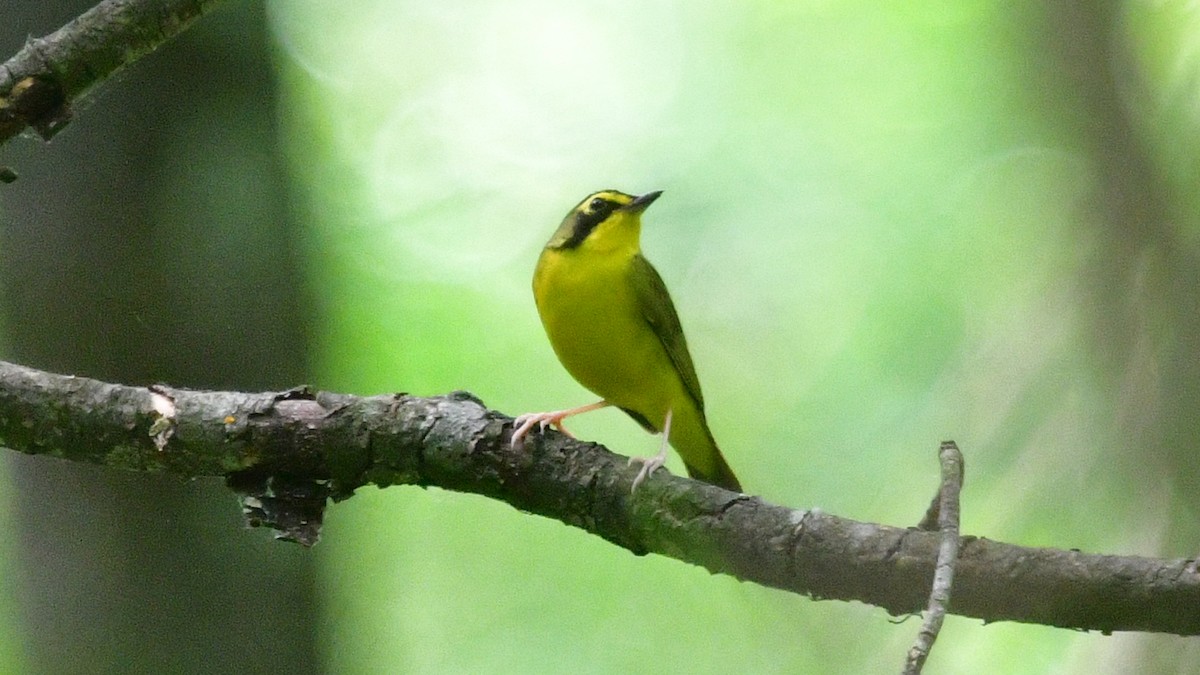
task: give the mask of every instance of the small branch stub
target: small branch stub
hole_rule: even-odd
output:
[[[158,415],[151,425],[148,433],[154,441],[155,445],[159,451],[163,450],[175,431],[175,426],[177,410],[172,397],[164,387],[158,386],[152,386],[148,388],[154,413]]]
[[[43,140],[48,141],[70,121],[72,113],[64,92],[57,82],[43,75],[34,75],[22,79],[13,86],[6,96],[0,96],[0,137],[11,131],[18,132],[26,126],[33,128]]]

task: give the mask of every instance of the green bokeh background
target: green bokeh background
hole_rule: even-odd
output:
[[[537,253],[567,209],[596,188],[666,192],[645,217],[643,248],[672,289],[705,390],[711,427],[747,490],[775,503],[897,525],[915,523],[936,486],[938,441],[956,439],[967,458],[963,532],[1008,542],[1120,554],[1191,556],[1197,551],[1200,414],[1200,201],[1196,192],[1200,125],[1200,15],[1191,3],[883,2],[474,2],[447,5],[387,0],[267,2],[264,29],[275,69],[280,150],[285,158],[310,330],[306,377],[319,387],[361,393],[468,390],[507,414],[585,404],[592,398],[559,367],[539,325],[528,286]],[[316,563],[312,617],[323,670],[339,673],[576,672],[896,673],[919,625],[862,605],[812,600],[743,583],[659,556],[639,558],[579,531],[478,497],[431,489],[366,490],[331,509]],[[1090,634],[951,617],[929,663],[929,673],[1163,673],[1200,671],[1195,641],[1166,636]],[[658,442],[618,412],[602,411],[579,420],[571,429],[625,454],[652,454]],[[239,236],[246,251],[272,243],[220,228],[220,215],[179,254]],[[193,165],[203,181],[229,181],[234,146]],[[188,279],[241,273],[227,267],[193,270]],[[180,199],[160,217],[207,207]],[[234,109],[212,124],[238,122]],[[164,194],[188,194],[165,180]]]
[[[1183,555],[1193,551],[1193,499],[1172,466],[1192,452],[1147,440],[1146,431],[1165,422],[1195,441],[1196,421],[1157,417],[1179,351],[1158,286],[1181,260],[1195,260],[1194,155],[1178,150],[1196,139],[1194,41],[1172,13],[1196,19],[1182,3],[1104,8],[1072,24],[1041,3],[634,3],[556,3],[533,1],[432,9],[420,3],[364,2],[347,12],[322,2],[272,4],[293,165],[311,210],[309,255],[322,308],[314,372],[323,383],[348,390],[436,393],[464,387],[508,413],[581,404],[591,399],[557,365],[538,325],[527,287],[538,249],[567,208],[592,189],[667,190],[645,220],[643,250],[662,270],[678,304],[704,382],[714,430],[749,490],[779,503],[890,523],[913,523],[933,485],[937,441],[954,437],[967,453],[964,531],[1007,541],[1108,552]],[[564,527],[473,497],[401,488],[358,498],[333,513],[322,558],[327,606],[339,620],[325,636],[334,669],[381,673],[398,664],[414,671],[886,672],[896,667],[916,624],[892,625],[878,609],[792,598],[658,558],[639,559]],[[1181,641],[1158,637],[1088,635],[954,619],[931,666],[937,672],[1116,672],[1186,657]],[[655,445],[617,412],[577,422],[578,432],[628,454],[647,454]],[[1107,195],[1133,158],[1107,156],[1127,148],[1150,155],[1153,194]],[[1112,199],[1162,200],[1170,222],[1132,222],[1106,211]],[[1123,61],[1090,63],[1070,51],[1097,47]],[[1107,129],[1106,115],[1127,116],[1128,129]],[[1113,145],[1110,132],[1136,134]],[[1057,24],[1082,34],[1051,34]]]

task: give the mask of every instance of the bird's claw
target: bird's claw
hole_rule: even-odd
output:
[[[556,411],[552,412],[530,413],[520,415],[514,419],[514,431],[512,436],[511,445],[514,449],[521,449],[524,443],[524,439],[536,426],[539,432],[543,432],[549,427],[553,427],[570,438],[575,438],[562,424],[562,420],[565,416],[563,411]]]
[[[648,458],[636,457],[631,457],[626,465],[629,466],[636,462],[641,463],[641,468],[632,483],[631,490],[631,494],[635,492],[639,485],[654,471],[661,467],[665,464],[665,456],[661,454]]]
[[[673,414],[672,410],[668,409],[665,418],[662,434],[662,441],[659,452],[655,456],[647,458],[637,457],[631,457],[626,466],[632,465],[635,461],[641,463],[642,467],[632,483],[631,494],[635,492],[637,488],[651,473],[664,465],[666,460]]]

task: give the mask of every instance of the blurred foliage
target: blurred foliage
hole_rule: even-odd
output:
[[[266,273],[294,265],[278,204],[258,189],[282,190],[270,150],[254,144],[275,129],[217,85],[192,100],[166,90],[161,107],[97,104],[87,115],[127,132],[100,130],[151,156],[143,166],[67,133],[40,156],[74,144],[76,154],[45,170],[69,191],[5,200],[5,326],[8,353],[44,366],[191,385],[283,386],[304,360],[296,355],[271,374],[259,364],[288,354],[301,298],[316,308],[311,362],[317,386],[358,392],[470,390],[509,414],[579,404],[592,399],[558,367],[536,317],[528,285],[537,252],[567,209],[595,188],[667,191],[647,214],[642,245],[673,291],[703,383],[714,432],[748,490],[774,502],[892,524],[915,523],[935,487],[937,442],[953,437],[967,455],[964,532],[1016,543],[1128,554],[1192,556],[1200,539],[1200,415],[1200,14],[1193,3],[836,3],[551,2],[547,0],[437,4],[390,0],[268,2],[294,211],[304,219],[304,285]],[[332,510],[318,557],[325,614],[320,636],[329,672],[895,672],[918,625],[861,605],[810,600],[734,581],[658,556],[638,558],[570,528],[481,498],[431,489],[368,490]],[[950,618],[929,669],[959,673],[1156,673],[1200,671],[1192,642],[1166,636],[1104,636]],[[617,411],[582,418],[572,429],[623,453],[648,455],[658,444]],[[206,68],[229,64],[225,45],[254,40],[213,17]],[[94,622],[93,639],[138,633],[153,614]],[[68,559],[81,594],[102,592],[123,562],[104,558],[91,587]],[[297,636],[314,629],[302,592],[284,602]],[[190,632],[236,662],[215,623]],[[151,549],[139,561],[170,568],[189,557]],[[0,638],[0,671],[17,671],[16,648]],[[117,100],[145,98],[137,80],[123,80]],[[173,604],[169,599],[133,596],[125,609]],[[76,529],[49,524],[45,538],[68,541]]]
[[[271,3],[293,167],[309,221],[310,270],[321,311],[315,369],[322,385],[361,391],[469,389],[508,413],[580,404],[591,398],[557,366],[538,324],[527,285],[539,247],[568,208],[594,188],[667,191],[646,217],[642,246],[672,288],[704,383],[713,429],[748,490],[777,502],[895,524],[914,523],[935,484],[937,441],[955,438],[968,457],[964,531],[1017,543],[1117,553],[1178,556],[1195,553],[1197,393],[1197,263],[1198,20],[1194,3],[851,3],[513,2],[452,5],[366,0],[352,4],[312,1]],[[881,610],[789,597],[658,558],[638,559],[572,530],[480,499],[433,490],[395,489],[359,496],[333,512],[321,556],[332,625],[325,641],[336,672],[887,672],[897,669],[917,624],[892,625]],[[1102,636],[953,619],[929,664],[935,672],[1182,672],[1200,668],[1186,641],[1160,636]],[[576,423],[575,432],[630,454],[648,454],[656,444],[618,413],[606,411]]]

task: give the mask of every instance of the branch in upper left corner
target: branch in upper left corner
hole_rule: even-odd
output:
[[[70,122],[72,102],[119,70],[143,57],[184,31],[198,18],[220,4],[224,0],[105,0],[50,35],[28,40],[23,48],[0,66],[0,144],[31,128],[44,139],[48,140]]]

